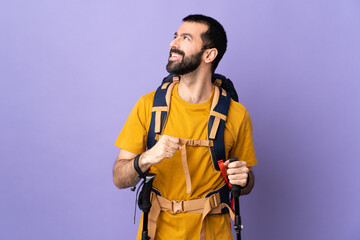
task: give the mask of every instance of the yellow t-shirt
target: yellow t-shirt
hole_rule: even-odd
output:
[[[208,147],[195,147],[187,146],[186,150],[191,182],[191,192],[186,194],[186,182],[182,164],[181,154],[178,150],[171,159],[166,159],[155,165],[151,166],[150,172],[157,174],[153,183],[153,187],[160,191],[161,195],[169,200],[188,200],[202,198],[207,194],[223,186],[225,182],[220,171],[215,170]],[[213,95],[205,102],[197,104],[190,103],[181,99],[176,84],[172,93],[169,115],[163,134],[182,138],[207,140],[207,127]],[[231,100],[224,132],[226,158],[237,157],[241,160],[246,161],[248,166],[256,165],[256,159],[252,136],[252,126],[250,116],[243,105]],[[120,148],[139,155],[146,150],[147,136],[150,123],[154,95],[155,91],[141,97],[131,112],[115,144]],[[174,215],[169,212],[161,212],[157,221],[156,240],[181,239],[194,240],[199,239],[202,215],[198,213],[179,213]],[[209,215],[205,218],[206,239],[233,239],[231,232],[229,214]],[[140,223],[138,239],[141,238],[142,223]]]

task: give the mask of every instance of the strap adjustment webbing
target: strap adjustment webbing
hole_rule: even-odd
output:
[[[225,203],[221,202],[220,194],[216,193],[206,198],[197,199],[184,201],[171,201],[167,199],[152,192],[151,195],[152,202],[152,206],[149,215],[149,235],[151,239],[155,239],[156,225],[157,219],[161,211],[169,211],[173,214],[183,213],[187,212],[200,213],[202,214],[202,224],[200,234],[200,240],[205,240],[205,217],[209,214],[219,214],[224,207],[229,209],[230,216],[234,222],[235,215],[232,209]]]

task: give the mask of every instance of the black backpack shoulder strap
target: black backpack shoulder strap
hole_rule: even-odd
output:
[[[207,132],[208,136],[208,140],[212,140],[214,145],[210,147],[211,156],[212,158],[213,164],[216,170],[220,170],[218,163],[219,159],[225,161],[226,156],[225,151],[224,136],[225,124],[231,100],[231,97],[229,93],[221,87],[215,86],[215,91],[210,113]]]
[[[176,83],[179,82],[179,76],[174,75],[170,75],[164,79],[162,85],[158,87],[155,93],[153,105],[152,109],[152,113],[151,120],[148,133],[147,142],[147,149],[151,148],[157,143],[156,136],[157,134],[161,135],[166,123],[167,118],[170,107],[170,102],[171,98],[172,90]]]

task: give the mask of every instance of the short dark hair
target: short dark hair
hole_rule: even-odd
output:
[[[212,63],[212,72],[214,72],[223,56],[226,50],[227,46],[227,38],[226,33],[222,25],[216,20],[210,17],[199,14],[192,14],[194,15],[189,15],[182,20],[185,22],[193,22],[200,23],[204,24],[208,26],[208,30],[204,33],[200,34],[203,42],[203,50],[211,48],[215,48],[218,50],[218,54]]]

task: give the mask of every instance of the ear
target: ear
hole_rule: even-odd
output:
[[[216,48],[212,48],[210,49],[206,49],[203,56],[204,56],[204,59],[205,63],[211,63],[213,60],[214,62],[214,60],[218,54],[218,50]]]

